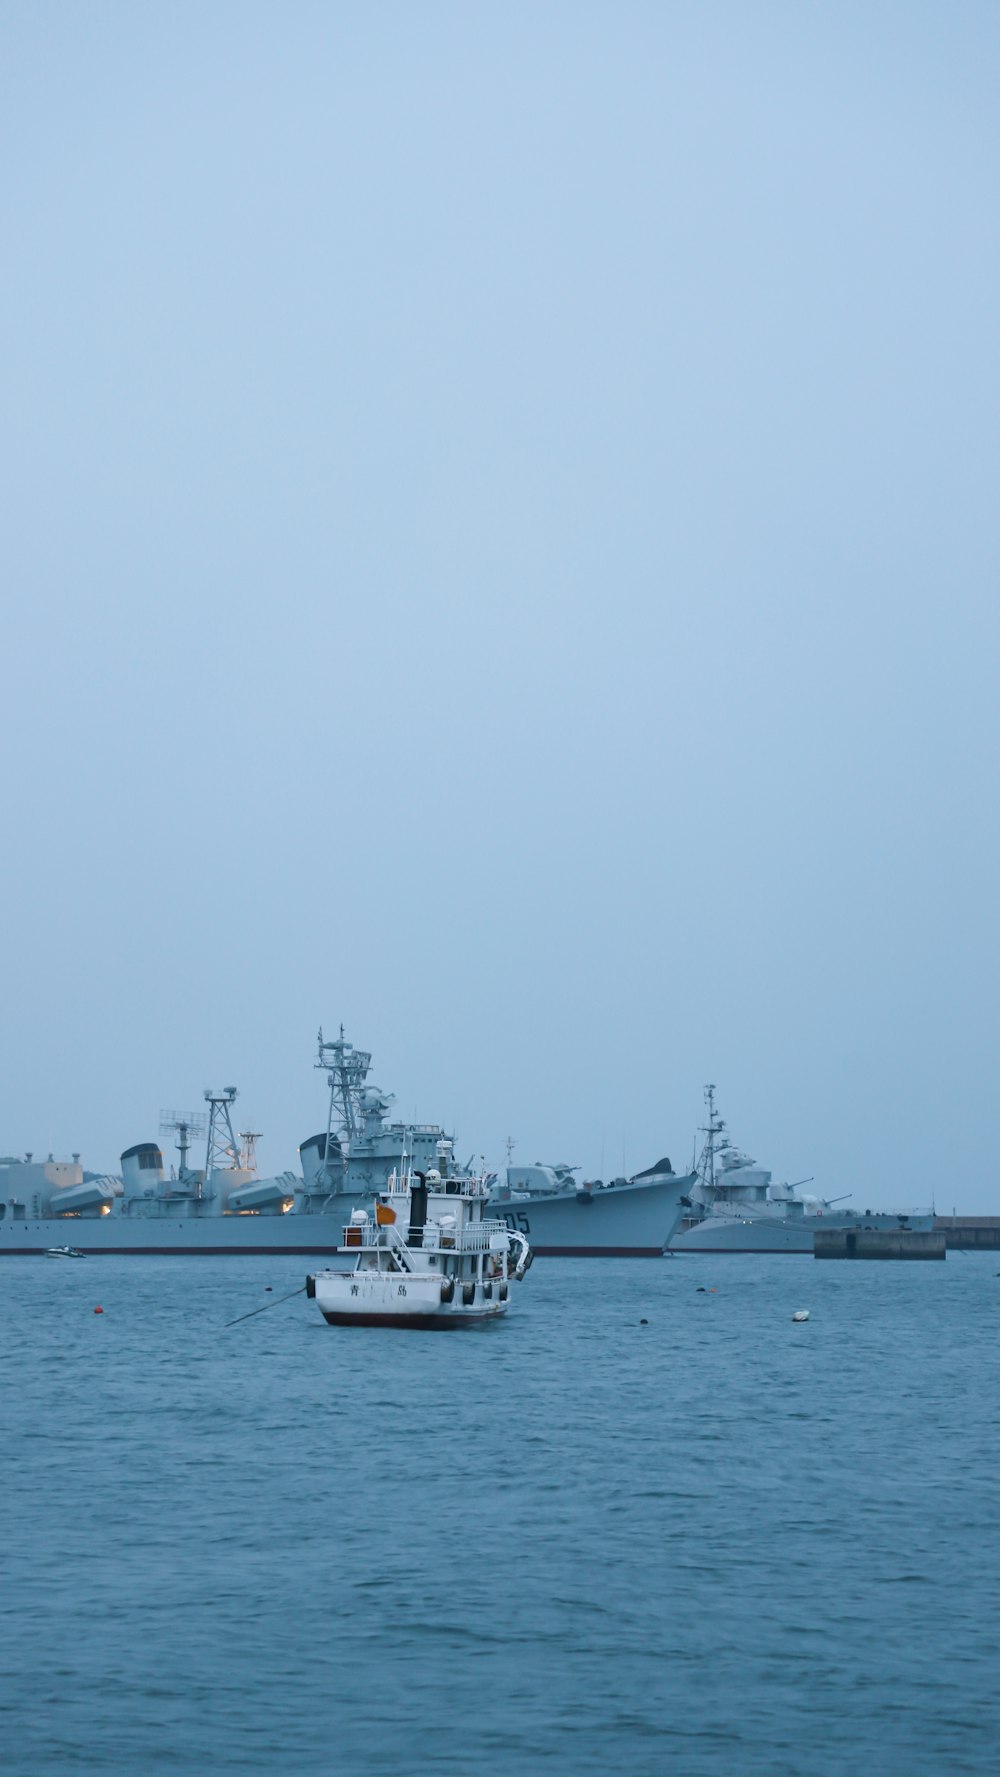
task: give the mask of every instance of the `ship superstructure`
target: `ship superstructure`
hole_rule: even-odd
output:
[[[454,1139],[438,1124],[388,1120],[395,1097],[368,1083],[372,1055],[346,1042],[342,1025],[337,1038],[328,1042],[319,1029],[316,1067],[327,1075],[328,1103],[326,1129],[300,1145],[301,1180],[297,1181],[299,1212],[342,1214],[344,1197],[361,1200],[386,1189],[389,1178],[407,1158],[413,1170],[442,1169],[455,1177],[469,1174],[473,1160],[460,1167],[454,1157]]]

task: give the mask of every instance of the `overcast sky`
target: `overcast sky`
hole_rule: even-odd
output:
[[[314,1036],[342,1021],[405,1116],[456,1124],[460,1150],[577,1162],[590,1175],[688,1159],[709,1078],[736,1139],[776,1172],[864,1202],[1000,1212],[992,1148],[998,1053],[997,488],[1000,9],[993,3],[655,3],[65,5],[7,0],[1,13],[3,597],[0,1150],[73,1151],[100,1169],[214,1084],[239,1084],[241,1125],[263,1130],[262,1166],[280,1170],[325,1118]]]

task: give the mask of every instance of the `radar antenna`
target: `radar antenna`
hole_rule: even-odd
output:
[[[177,1144],[180,1156],[178,1174],[179,1178],[184,1179],[188,1173],[187,1158],[192,1137],[200,1136],[206,1132],[207,1120],[204,1114],[200,1113],[179,1114],[172,1110],[161,1110],[160,1115],[159,1132],[161,1136],[176,1133],[178,1137]]]

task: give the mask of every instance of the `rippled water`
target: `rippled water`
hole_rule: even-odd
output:
[[[4,1367],[2,1406],[3,1577],[0,1600],[4,1770],[13,1774],[202,1772],[497,1773],[706,1774],[989,1773],[1000,1764],[997,1405],[1000,1386],[1000,1259],[952,1254],[944,1265],[854,1265],[752,1256],[643,1261],[538,1261],[505,1324],[456,1335],[328,1329],[304,1295],[223,1333],[222,1322],[302,1282],[301,1259],[9,1261],[0,1272]]]

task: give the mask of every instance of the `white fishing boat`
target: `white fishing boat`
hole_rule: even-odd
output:
[[[45,1250],[44,1256],[55,1258],[82,1258],[86,1256],[81,1250],[68,1246],[55,1246]]]
[[[485,1176],[444,1176],[433,1168],[426,1173],[408,1168],[405,1161],[374,1202],[374,1216],[365,1208],[356,1209],[345,1227],[341,1258],[353,1261],[352,1267],[319,1271],[307,1277],[306,1289],[329,1324],[434,1329],[477,1325],[507,1314],[511,1281],[521,1281],[533,1258],[526,1235],[485,1214],[491,1186]]]

